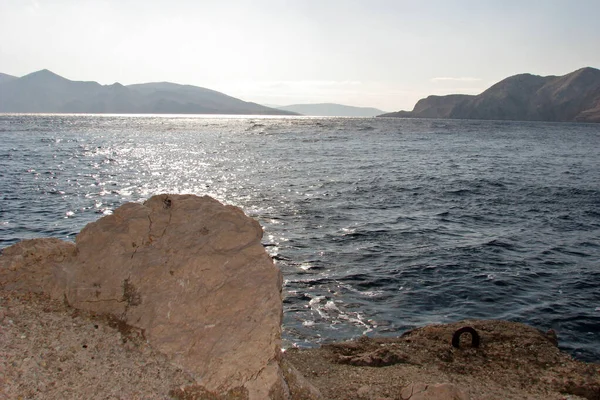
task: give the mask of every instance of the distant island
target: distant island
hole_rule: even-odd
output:
[[[60,76],[48,70],[44,69],[19,78],[14,76],[0,73],[0,113],[83,113],[180,114],[239,114],[262,115],[297,115],[297,113],[268,107],[238,99],[216,91],[200,87],[166,82],[137,84],[125,86],[121,84],[103,85],[96,82],[73,81]]]
[[[318,104],[297,104],[285,106],[277,106],[278,109],[297,113],[308,116],[357,117],[374,117],[384,113],[384,111],[375,108],[365,107],[357,107],[331,103],[320,103]]]
[[[545,77],[528,74],[521,74],[506,78],[478,95],[460,95],[432,96],[419,100],[412,111],[400,111],[379,115],[379,117],[470,119],[497,120],[572,122],[600,122],[600,70],[588,66],[563,76],[549,76]]]

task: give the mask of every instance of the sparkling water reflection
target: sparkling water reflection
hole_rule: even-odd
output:
[[[449,322],[464,318],[499,318],[527,322],[541,329],[555,328],[564,348],[583,359],[599,361],[600,301],[600,206],[599,125],[464,121],[379,119],[150,116],[0,115],[0,247],[26,238],[53,236],[71,239],[87,223],[109,213],[126,201],[142,201],[159,192],[206,194],[238,207],[259,220],[265,229],[264,244],[284,273],[284,334],[286,345],[310,346],[328,340],[353,337],[364,333],[395,335],[411,327],[434,322]]]

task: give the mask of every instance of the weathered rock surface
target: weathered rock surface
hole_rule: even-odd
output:
[[[186,387],[194,384],[194,380],[183,371],[170,363],[167,358],[150,347],[133,332],[120,331],[106,323],[104,318],[95,318],[89,313],[68,307],[62,300],[52,300],[41,294],[7,291],[0,289],[0,399],[75,400],[79,399],[94,400],[113,399],[134,400],[166,400],[173,388]]]
[[[57,265],[71,259],[75,252],[75,244],[53,238],[26,240],[2,250],[0,258],[0,285],[9,290],[20,290],[37,293],[49,292],[55,290],[58,280],[57,271]]]
[[[236,207],[226,206],[211,198],[188,195],[158,195],[143,204],[127,203],[110,215],[86,226],[76,238],[76,245],[52,239],[26,241],[6,249],[0,259],[0,284],[7,289],[42,291],[57,299],[64,299],[73,307],[99,314],[113,315],[123,323],[138,329],[153,348],[170,357],[171,362],[180,366],[194,377],[201,392],[213,395],[239,394],[243,399],[289,398],[289,390],[279,364],[282,309],[281,289],[282,277],[261,245],[262,230],[259,224]]]
[[[285,352],[284,359],[293,365],[319,389],[325,398],[333,400],[342,399],[422,399],[450,400],[455,399],[584,399],[595,400],[600,398],[600,364],[591,364],[577,361],[556,346],[556,334],[548,334],[526,325],[512,322],[490,320],[486,321],[464,321],[452,324],[428,326],[410,331],[397,338],[373,338],[363,337],[357,340],[325,345],[317,349],[290,349]],[[471,348],[469,334],[461,335],[460,348],[453,347],[451,343],[454,332],[465,326],[474,327],[481,339],[479,348]]]
[[[462,390],[456,386],[448,383],[429,385],[421,383],[412,383],[402,390],[401,397],[402,400],[468,400],[469,396]]]

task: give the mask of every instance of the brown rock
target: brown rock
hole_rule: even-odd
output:
[[[368,353],[354,356],[339,356],[339,362],[343,364],[348,364],[358,366],[363,366],[380,367],[392,365],[399,363],[406,362],[408,357],[386,348],[380,348]]]
[[[376,340],[363,335],[356,341],[337,343],[326,345],[331,351],[333,356],[331,360],[338,363],[357,366],[382,367],[409,362],[409,357],[397,348],[393,346],[389,346]]]
[[[281,292],[282,276],[261,245],[262,229],[256,221],[245,216],[239,208],[223,205],[212,198],[189,195],[158,195],[143,204],[127,203],[110,215],[86,226],[76,238],[76,246],[54,239],[27,241],[5,249],[0,261],[0,283],[13,289],[42,290],[59,299],[65,298],[71,306],[96,313],[114,315],[122,325],[137,328],[154,348],[169,356],[173,363],[180,366],[194,377],[201,392],[217,396],[236,393],[250,399],[289,398],[290,394],[279,365],[282,306]]]
[[[11,316],[0,322],[0,399],[35,399],[52,400],[75,399],[126,399],[165,400],[172,388],[194,384],[193,380],[185,372],[168,362],[167,358],[142,342],[132,347],[132,340],[124,343],[119,332],[106,325],[103,319],[66,306],[62,300],[53,300],[42,294],[23,292],[7,291],[0,288],[0,305]]]
[[[53,291],[57,283],[57,265],[72,258],[75,252],[75,244],[54,238],[25,240],[2,250],[0,258],[0,286],[10,290],[24,290],[37,293]]]
[[[402,391],[401,396],[402,400],[467,400],[470,398],[463,390],[452,384],[446,383],[429,385],[422,383],[411,383]]]
[[[322,399],[321,393],[307,380],[300,373],[297,369],[285,360],[281,360],[281,365],[285,380],[288,386],[289,392],[292,400],[318,400]]]
[[[284,359],[294,366],[316,386],[328,400],[347,400],[351,399],[372,400],[379,398],[405,399],[410,395],[428,396],[438,399],[443,388],[450,396],[463,394],[474,399],[490,400],[495,399],[519,400],[528,399],[600,399],[600,365],[596,363],[585,363],[575,360],[555,346],[544,332],[523,324],[498,320],[467,320],[449,324],[431,325],[415,329],[395,338],[374,338],[362,337],[356,340],[326,345],[311,349],[290,349],[284,353]],[[481,338],[480,346],[476,348],[466,345],[456,349],[452,344],[453,333],[466,326],[474,328]],[[402,361],[397,363],[377,368],[377,364],[346,363],[342,361],[371,359],[378,349],[385,349],[385,354],[397,354]],[[456,393],[448,387],[436,387],[440,382],[451,382],[460,392]]]

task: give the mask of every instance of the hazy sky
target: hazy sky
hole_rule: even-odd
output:
[[[341,0],[0,0],[0,72],[20,76],[45,68],[72,80],[94,80],[104,84],[119,82],[123,84],[163,81],[192,84],[220,91],[245,100],[280,105],[297,103],[328,102],[377,107],[387,111],[412,108],[417,100],[429,94],[478,93],[507,76],[525,72],[541,75],[561,75],[585,66],[600,68],[600,0],[539,1],[485,0],[461,1]]]

